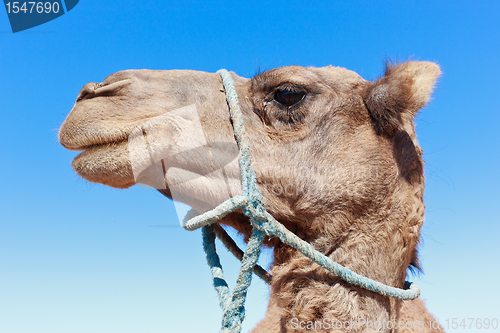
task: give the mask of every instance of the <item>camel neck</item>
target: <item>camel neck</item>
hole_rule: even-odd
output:
[[[286,245],[280,244],[275,247],[275,259],[272,271],[271,295],[275,295],[278,306],[283,309],[285,321],[291,321],[294,317],[301,321],[316,320],[320,318],[327,318],[331,320],[356,320],[360,318],[369,319],[373,321],[397,321],[401,302],[392,298],[382,296],[347,283],[310,260],[294,249]],[[332,230],[314,231],[317,236],[307,239],[316,249],[343,266],[372,279],[391,286],[402,288],[405,280],[408,263],[408,254],[398,250],[398,243],[393,240],[399,236],[393,234],[393,239],[372,236],[378,234],[372,230],[363,230],[359,224],[377,226],[377,221],[365,221],[361,219],[344,224],[348,227],[341,232],[332,233]],[[334,223],[311,223],[311,229],[317,224],[329,226]],[[379,234],[391,234],[394,230],[386,231]],[[393,223],[398,226],[404,223]]]

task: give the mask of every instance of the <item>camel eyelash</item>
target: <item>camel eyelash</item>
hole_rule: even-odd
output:
[[[274,101],[285,107],[290,108],[302,102],[306,95],[306,93],[300,90],[296,90],[292,88],[290,89],[277,89],[274,94]]]
[[[273,89],[267,94],[266,98],[266,104],[275,103],[279,106],[286,109],[288,111],[297,106],[305,99],[308,94],[306,90],[303,88],[289,83],[285,83],[278,86]]]
[[[278,126],[281,124],[294,130],[301,124],[306,115],[306,110],[301,103],[306,99],[307,94],[301,90],[299,92],[292,90],[292,94],[279,94],[285,90],[277,90],[271,92],[265,105],[266,105],[264,115],[266,123]],[[291,105],[284,104],[286,103]]]

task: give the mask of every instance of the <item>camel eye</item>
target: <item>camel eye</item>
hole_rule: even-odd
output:
[[[274,100],[280,104],[286,106],[286,107],[290,107],[295,105],[302,101],[305,96],[305,94],[303,91],[299,91],[291,89],[278,89],[275,93]]]

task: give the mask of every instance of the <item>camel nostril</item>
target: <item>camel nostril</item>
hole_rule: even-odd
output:
[[[99,86],[95,88],[94,93],[96,95],[107,95],[115,93],[125,86],[129,85],[132,81],[131,79],[124,79],[119,81],[108,84],[100,84]]]
[[[91,82],[84,85],[84,86],[77,97],[77,102],[83,99],[88,95],[90,94],[94,94],[95,88],[97,84],[93,82]]]
[[[77,98],[77,102],[82,100],[85,98],[115,94],[117,92],[122,88],[132,83],[132,79],[124,79],[119,81],[111,83],[104,83],[106,82],[98,83],[90,82],[85,85],[80,92]]]

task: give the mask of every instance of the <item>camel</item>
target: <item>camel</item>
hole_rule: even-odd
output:
[[[420,232],[424,219],[424,179],[422,151],[416,139],[414,120],[417,112],[428,103],[440,72],[439,66],[430,62],[410,61],[387,65],[384,75],[374,81],[367,81],[353,71],[338,67],[308,68],[292,66],[269,70],[250,79],[232,73],[239,98],[247,134],[251,143],[252,164],[267,211],[291,231],[334,261],[362,275],[391,286],[402,288],[409,268],[419,270],[418,251]],[[235,143],[234,135],[221,78],[218,74],[187,70],[126,70],[110,75],[101,83],[88,83],[82,89],[73,108],[60,128],[59,140],[66,149],[82,151],[71,164],[78,175],[89,181],[117,188],[127,188],[141,181],[137,176],[133,160],[145,161],[144,156],[132,159],[131,138],[133,131],[145,132],[146,123],[154,122],[158,133],[165,135],[155,144],[169,164],[195,175],[206,175],[214,165],[205,161],[201,153],[184,154],[203,143],[215,152],[235,157],[236,152],[219,143]],[[402,301],[382,296],[344,282],[294,249],[273,238],[265,240],[274,252],[268,310],[265,317],[251,332],[444,332],[438,321],[426,310],[423,300]],[[199,211],[205,211],[228,196],[218,181],[198,181],[178,191],[164,166],[160,181],[142,180],[153,185],[168,197],[183,201]],[[235,210],[217,223],[236,229],[247,241],[252,230],[247,217]],[[233,185],[239,182],[237,173],[229,170],[226,176]],[[196,121],[188,114],[191,110],[198,116]],[[202,135],[192,129],[197,126]]]

